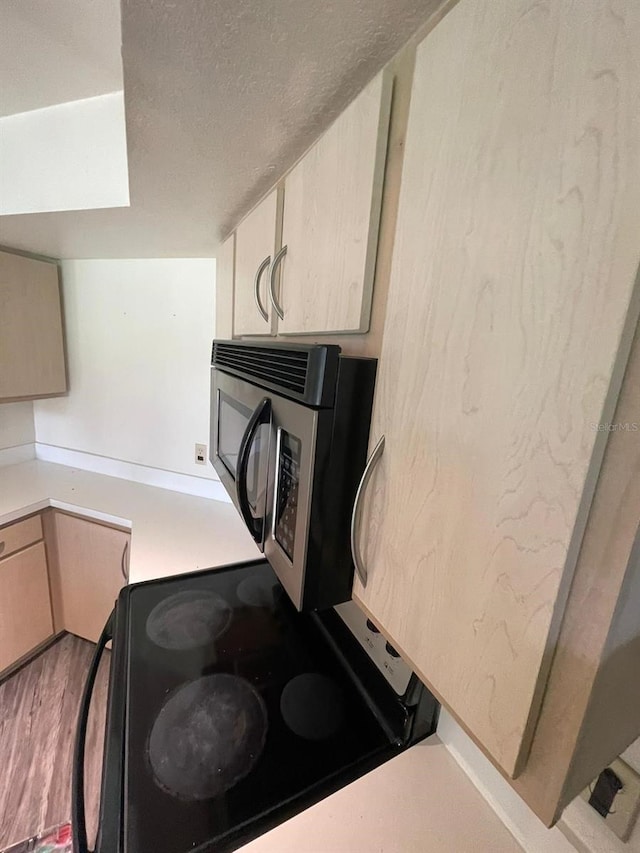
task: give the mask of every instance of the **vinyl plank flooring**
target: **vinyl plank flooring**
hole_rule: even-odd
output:
[[[71,815],[71,782],[73,749],[77,719],[82,691],[94,649],[93,644],[67,634],[0,686],[0,850],[47,827],[69,820]],[[96,830],[108,684],[108,652],[101,664],[93,697],[88,729],[86,772],[87,825],[92,838]]]

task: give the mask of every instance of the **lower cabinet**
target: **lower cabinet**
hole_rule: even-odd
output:
[[[67,631],[93,642],[97,641],[123,585],[127,584],[130,535],[128,531],[55,510],[49,510],[40,515],[34,515],[0,528],[0,675],[6,671],[58,631]]]
[[[0,529],[0,553],[12,552],[0,560],[0,672],[11,666],[47,639],[53,634],[53,625],[50,598],[45,547],[42,541],[42,531],[39,516]],[[40,540],[32,544],[28,544],[34,537]]]
[[[130,532],[64,513],[55,511],[48,523],[52,528],[53,549],[56,553],[50,567],[52,597],[56,630],[64,630],[96,643],[106,622],[121,588],[127,582]]]

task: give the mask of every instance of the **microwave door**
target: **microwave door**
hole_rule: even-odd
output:
[[[268,475],[271,446],[270,406],[263,406],[265,395],[264,390],[213,368],[211,379],[211,410],[210,457],[213,466],[230,498],[245,521],[251,517],[249,528],[254,536],[264,533],[264,525],[259,520],[265,516],[266,508]],[[238,468],[242,460],[242,482],[239,487]],[[264,542],[256,539],[261,549]]]
[[[237,504],[247,527],[255,541],[261,545],[263,540],[265,520],[264,513],[256,517],[253,513],[249,497],[248,478],[253,445],[260,427],[271,423],[271,400],[265,396],[260,402],[252,413],[241,441],[238,453],[236,472],[236,490]],[[257,501],[258,505],[264,505],[264,500]]]

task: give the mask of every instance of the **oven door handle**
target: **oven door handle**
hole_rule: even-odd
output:
[[[115,610],[110,615],[99,639],[93,657],[85,684],[81,702],[74,750],[73,765],[72,808],[72,825],[73,847],[74,853],[94,853],[89,850],[86,828],[84,788],[85,784],[85,775],[84,768],[87,727],[90,705],[99,665],[107,643],[113,639],[113,633]]]
[[[263,534],[264,518],[256,519],[252,514],[248,496],[247,478],[250,453],[259,425],[270,423],[271,419],[271,400],[265,396],[258,405],[251,416],[241,442],[239,450],[236,477],[236,490],[239,507],[244,520],[254,540],[259,543]]]

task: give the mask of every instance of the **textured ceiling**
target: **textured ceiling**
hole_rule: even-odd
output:
[[[120,0],[0,0],[0,116],[33,110],[52,105],[108,93],[122,89]]]
[[[129,257],[206,256],[214,253],[220,238],[287,169],[440,4],[440,0],[156,0],[122,0],[123,62],[129,157],[131,208],[0,217],[0,243],[58,257]]]

